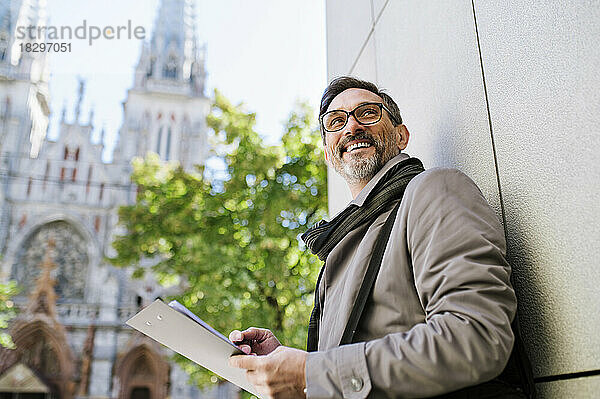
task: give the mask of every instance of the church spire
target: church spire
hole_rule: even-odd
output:
[[[45,36],[38,37],[36,33],[30,33],[23,35],[17,35],[16,28],[22,26],[45,27],[47,18],[46,5],[46,0],[0,0],[0,62],[11,64],[13,66],[17,66],[26,61],[24,68],[20,73],[29,73],[31,66],[27,58],[35,58],[40,59],[42,64],[45,64],[46,52],[41,52],[37,53],[22,51],[20,44],[35,41],[39,41],[44,42]],[[34,30],[28,32],[37,32]]]
[[[136,88],[154,91],[181,92],[181,89],[187,89],[188,93],[194,96],[203,96],[205,75],[203,53],[197,42],[195,27],[195,15],[194,4],[192,0],[161,0],[159,12],[155,22],[155,27],[150,43],[144,45],[136,71]]]
[[[11,2],[4,0],[0,0],[0,63],[10,63],[10,46],[12,31],[13,20],[11,6]]]
[[[81,107],[83,100],[85,89],[85,83],[84,79],[80,78],[79,77],[78,95],[78,99],[75,108],[75,119],[74,121],[77,125],[79,122],[81,110]]]
[[[94,109],[93,104],[90,108],[88,119],[88,126],[89,126],[93,127],[94,111]]]

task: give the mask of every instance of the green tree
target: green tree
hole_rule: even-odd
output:
[[[0,346],[10,348],[14,348],[14,344],[9,333],[5,331],[8,327],[10,320],[14,318],[16,314],[13,302],[10,299],[19,292],[15,281],[10,281],[5,284],[0,284]]]
[[[174,163],[161,163],[156,156],[135,160],[132,180],[139,187],[136,204],[120,208],[119,219],[126,232],[114,241],[117,256],[111,260],[114,264],[124,266],[137,265],[134,275],[142,275],[145,269],[139,265],[143,258],[155,258],[153,272],[167,284],[181,277],[188,287],[177,299],[226,336],[231,330],[257,326],[271,328],[284,345],[305,348],[308,319],[313,300],[314,285],[320,265],[318,259],[306,251],[298,236],[308,227],[326,215],[326,169],[322,155],[319,131],[311,124],[312,112],[308,106],[300,105],[290,114],[280,146],[268,146],[254,129],[255,116],[230,103],[216,91],[213,107],[207,121],[217,150],[224,164],[224,170],[211,176],[201,167],[196,174],[187,173]],[[183,366],[201,386],[217,381],[216,377],[191,362],[180,359]]]

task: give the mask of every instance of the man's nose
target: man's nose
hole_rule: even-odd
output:
[[[354,134],[358,131],[364,131],[364,129],[362,125],[358,122],[354,116],[355,115],[349,115],[348,118],[346,125],[344,128],[344,134]]]

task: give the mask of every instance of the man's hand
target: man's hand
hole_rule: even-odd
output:
[[[240,355],[232,356],[229,361],[230,366],[245,369],[248,381],[262,394],[274,399],[283,398],[305,398],[305,367],[307,352],[283,346],[279,346],[268,355],[264,356]]]
[[[264,355],[268,355],[278,347],[282,345],[270,330],[259,328],[251,327],[244,331],[233,330],[229,335],[229,339],[242,349],[247,354]]]

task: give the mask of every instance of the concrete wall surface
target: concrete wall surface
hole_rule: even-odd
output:
[[[395,98],[411,135],[407,153],[421,159],[426,167],[447,166],[460,168],[476,182],[506,227],[510,258],[519,299],[519,317],[541,398],[592,397],[600,385],[600,358],[599,275],[596,271],[600,252],[600,81],[597,76],[600,66],[600,2],[578,0],[567,4],[557,0],[496,2],[453,0],[422,1],[398,0],[328,0],[326,4],[328,77],[351,75],[375,82]],[[335,214],[347,204],[350,195],[342,179],[330,170],[330,215]]]

